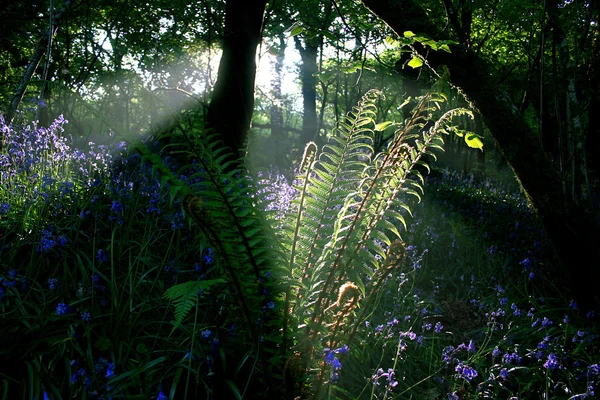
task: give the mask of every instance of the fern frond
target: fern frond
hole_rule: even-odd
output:
[[[171,334],[177,329],[192,309],[198,305],[199,291],[204,290],[208,291],[213,285],[225,283],[224,279],[212,279],[214,280],[196,281],[190,281],[173,286],[164,292],[163,297],[168,301],[172,302],[175,308],[175,319]]]

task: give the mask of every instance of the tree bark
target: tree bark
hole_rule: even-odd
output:
[[[53,23],[48,29],[45,35],[41,38],[39,40],[35,50],[29,61],[27,67],[11,100],[7,114],[6,123],[11,124],[13,120],[31,79],[38,67],[42,57],[46,51],[51,51],[48,47],[49,41],[55,34],[60,24],[69,12],[72,0],[66,0],[63,9],[55,13],[52,19]]]
[[[305,40],[305,44],[303,47],[298,36],[294,37],[296,47],[300,54],[301,58],[301,89],[303,100],[303,115],[302,134],[300,140],[300,148],[310,141],[316,141],[318,134],[318,126],[316,106],[316,87],[317,79],[315,75],[318,71],[317,59],[318,55],[318,51],[320,44],[315,40]]]
[[[595,218],[569,198],[564,199],[561,179],[557,170],[539,145],[534,132],[529,129],[522,116],[507,94],[499,89],[487,62],[471,50],[464,42],[453,47],[451,54],[440,52],[422,53],[434,69],[443,64],[449,68],[451,83],[462,89],[482,115],[493,137],[515,173],[544,226],[559,259],[570,276],[571,293],[578,301],[583,309],[590,310],[597,307],[596,289],[600,279],[600,233]],[[450,38],[445,34],[441,34],[415,0],[363,0],[363,3],[400,35],[405,31],[424,32],[438,40]]]
[[[218,75],[207,114],[207,127],[220,134],[225,145],[230,148],[235,156],[240,156],[250,125],[254,104],[254,89],[256,70],[256,51],[261,39],[263,20],[267,0],[227,0],[225,22],[224,37],[222,45],[222,54],[219,66]]]

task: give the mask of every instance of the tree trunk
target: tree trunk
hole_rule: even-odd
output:
[[[279,42],[276,48],[276,57],[274,65],[274,74],[271,80],[273,98],[273,102],[270,109],[271,125],[271,138],[274,142],[275,146],[275,150],[274,161],[277,166],[283,169],[286,167],[285,156],[286,152],[282,151],[282,144],[284,137],[283,124],[284,126],[283,113],[282,78],[283,66],[285,57],[286,43],[285,33],[281,33],[278,38]]]
[[[453,47],[452,54],[440,52],[430,52],[427,57],[429,63],[434,69],[443,64],[449,68],[451,82],[463,90],[481,113],[493,137],[515,173],[543,224],[561,262],[570,277],[571,293],[584,309],[590,310],[598,306],[595,294],[600,275],[600,233],[595,218],[568,198],[563,201],[563,189],[559,175],[539,144],[535,132],[531,131],[507,94],[499,90],[489,67],[483,59],[463,43]],[[400,35],[405,31],[424,32],[439,40],[449,38],[439,32],[415,0],[363,0],[363,3]]]
[[[318,55],[319,43],[314,40],[306,39],[303,47],[299,38],[295,36],[295,45],[301,56],[301,90],[303,98],[303,115],[302,134],[300,140],[300,148],[310,141],[316,141],[318,134],[318,124],[316,106],[316,85],[317,79],[315,75],[318,71],[317,59]]]
[[[225,22],[224,37],[222,45],[222,54],[219,66],[218,75],[207,114],[207,127],[220,134],[225,145],[230,148],[235,156],[240,156],[250,125],[254,104],[254,89],[256,70],[256,51],[261,38],[263,19],[267,0],[227,0]]]
[[[37,46],[29,61],[28,65],[11,100],[7,114],[6,123],[11,124],[13,120],[31,79],[38,67],[42,57],[46,51],[50,51],[49,46],[50,40],[55,34],[61,22],[68,15],[72,0],[66,0],[63,9],[55,13],[52,19],[52,24],[48,29],[45,35],[39,39]]]

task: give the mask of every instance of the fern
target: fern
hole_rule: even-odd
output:
[[[288,359],[283,372],[294,382],[306,382],[314,397],[321,397],[328,367],[321,359],[322,350],[352,343],[359,327],[377,305],[387,276],[401,268],[404,248],[399,227],[406,227],[406,216],[411,213],[406,196],[421,200],[424,179],[416,167],[429,168],[423,157],[443,148],[443,135],[452,130],[450,123],[454,117],[471,113],[464,109],[455,109],[445,113],[432,124],[431,119],[445,99],[434,94],[421,98],[410,117],[400,124],[387,121],[376,125],[376,102],[382,93],[370,90],[340,123],[333,137],[320,151],[313,142],[307,146],[298,178],[298,196],[293,202],[292,212],[285,217],[280,246],[260,207],[265,201],[256,195],[258,187],[243,169],[233,169],[232,158],[215,135],[192,136],[193,125],[184,116],[169,134],[177,145],[170,145],[172,152],[194,162],[187,167],[192,171],[187,184],[180,179],[141,144],[138,149],[169,188],[172,197],[181,199],[185,211],[204,239],[213,247],[217,262],[215,271],[221,278],[210,281],[186,282],[173,287],[164,294],[175,306],[174,331],[197,304],[197,293],[200,288],[210,289],[217,284],[234,300],[228,317],[241,319],[247,343],[257,343],[254,352],[258,360],[260,337],[271,343],[262,359],[264,365],[275,367],[282,358]],[[273,272],[284,298],[282,322],[275,319],[263,321],[266,304],[277,294],[274,286],[267,287],[265,271]],[[387,147],[376,155],[373,146],[376,130],[392,125],[397,128]]]
[[[441,133],[445,133],[453,117],[470,113],[462,108],[446,112],[433,124],[429,123],[430,117],[444,99],[433,94],[422,98],[410,117],[399,126],[386,150],[374,155],[373,145],[376,125],[376,101],[381,93],[370,90],[339,125],[335,135],[316,157],[305,156],[305,167],[301,172],[298,198],[295,202],[295,214],[288,218],[288,235],[285,244],[289,256],[287,265],[291,288],[286,293],[286,305],[289,310],[284,319],[284,342],[296,337],[295,352],[302,355],[303,370],[310,387],[314,388],[313,396],[319,397],[321,384],[326,380],[326,365],[319,360],[323,347],[333,348],[350,342],[361,324],[377,303],[385,278],[401,265],[403,250],[399,226],[406,228],[404,211],[410,214],[410,208],[406,202],[406,194],[421,200],[423,177],[415,167],[419,165],[429,169],[422,157],[442,148],[443,140]],[[352,295],[341,295],[353,287]]]
[[[265,313],[270,303],[278,301],[277,291],[272,281],[265,278],[267,272],[276,272],[274,259],[281,256],[272,230],[266,223],[266,219],[253,198],[256,188],[248,173],[238,165],[219,139],[219,135],[207,133],[200,135],[191,133],[201,131],[194,121],[194,115],[184,115],[173,129],[165,131],[168,153],[183,160],[186,165],[177,172],[188,174],[185,182],[166,166],[161,159],[142,144],[137,144],[137,149],[142,155],[143,161],[151,164],[154,172],[160,175],[162,184],[168,187],[172,200],[179,199],[192,226],[196,227],[200,241],[211,245],[215,258],[215,266],[208,273],[218,278],[211,281],[185,282],[174,286],[165,293],[165,297],[172,301],[175,309],[175,320],[172,332],[180,326],[197,304],[197,293],[200,288],[212,289],[220,282],[218,297],[222,304],[222,314],[216,328],[228,324],[236,324],[236,339],[251,345],[251,356],[259,360],[258,367],[263,370],[259,376],[276,375],[272,370],[268,374],[266,370],[277,368],[278,361],[272,358],[278,351],[275,342],[280,339],[279,327],[281,322],[275,312]]]
[[[171,334],[177,329],[187,315],[197,304],[200,291],[209,289],[214,285],[226,282],[222,279],[212,279],[214,280],[196,281],[197,282],[191,281],[176,285],[168,289],[164,294],[164,298],[172,302],[175,308],[175,320]]]

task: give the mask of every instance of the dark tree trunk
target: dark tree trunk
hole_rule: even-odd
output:
[[[488,65],[479,55],[473,52],[463,43],[453,47],[452,54],[440,52],[429,53],[427,58],[430,65],[434,68],[445,64],[449,69],[452,83],[463,90],[481,113],[493,137],[521,183],[545,228],[558,257],[570,277],[571,293],[585,310],[597,307],[596,291],[600,278],[600,234],[596,218],[572,199],[564,195],[562,182],[558,172],[539,144],[535,132],[531,131],[508,95],[500,90]],[[405,31],[424,32],[438,39],[449,39],[446,35],[440,33],[415,0],[363,0],[363,3],[400,35]]]
[[[300,140],[301,149],[310,141],[316,141],[318,136],[318,125],[316,105],[316,88],[317,78],[315,75],[318,71],[318,67],[317,60],[320,43],[314,40],[306,40],[304,47],[297,36],[294,37],[296,46],[301,56],[301,90],[303,98],[303,115],[302,134]]]
[[[52,26],[49,27],[45,35],[41,38],[39,40],[33,54],[30,59],[24,74],[11,100],[7,114],[6,123],[8,124],[12,123],[21,101],[26,91],[28,85],[34,73],[37,69],[40,63],[42,57],[46,51],[50,51],[49,46],[51,39],[55,34],[61,22],[68,14],[72,0],[66,0],[63,9],[55,13],[52,19]]]
[[[256,51],[261,39],[263,20],[267,0],[227,0],[224,35],[222,46],[222,54],[219,66],[218,74],[207,115],[207,127],[220,134],[225,145],[229,147],[236,156],[241,156],[240,150],[244,147],[246,136],[250,126],[254,104],[254,89],[256,70]]]

